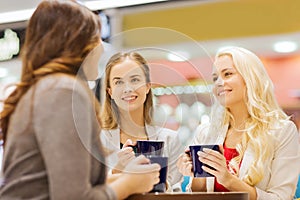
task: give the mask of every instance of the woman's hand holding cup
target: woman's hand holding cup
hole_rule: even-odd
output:
[[[135,155],[132,146],[134,146],[132,140],[128,139],[123,146],[121,150],[117,152],[118,162],[114,169],[113,168],[112,173],[118,173],[122,172],[129,162],[133,160],[135,157]]]
[[[158,183],[159,183],[160,179],[159,177],[160,175],[159,170],[160,172],[160,165],[156,163],[152,164],[150,164],[150,160],[144,156],[140,155],[128,163],[128,164],[123,171],[123,174],[128,177],[128,183],[126,186],[130,191],[134,191],[134,193],[141,193],[148,192],[152,190],[154,185]]]
[[[185,176],[190,176],[192,177],[193,176],[192,165],[193,167],[192,163],[192,159],[189,152],[189,149],[187,149],[184,153],[180,155],[178,160],[177,162],[177,166],[180,173]]]

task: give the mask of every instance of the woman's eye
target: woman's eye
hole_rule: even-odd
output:
[[[216,82],[218,78],[219,77],[214,77],[212,78],[213,82]]]
[[[115,85],[120,85],[124,82],[120,80],[119,80],[117,81],[115,81]]]
[[[231,75],[233,74],[230,72],[225,72],[224,76],[225,74],[225,77],[227,77]]]
[[[139,82],[141,80],[137,78],[134,78],[130,81],[133,83]]]

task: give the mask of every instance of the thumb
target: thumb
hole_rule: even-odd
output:
[[[126,139],[128,140],[124,143],[123,147],[126,147],[134,145],[133,144],[132,140],[130,139]]]
[[[136,157],[134,161],[133,162],[133,163],[138,164],[149,164],[150,162],[150,160],[143,155],[139,155],[141,156]]]
[[[150,162],[151,161],[144,156],[142,154],[131,161],[130,162],[126,167],[124,171],[124,172],[131,173],[147,173],[157,171],[161,170],[160,169],[160,165],[156,163],[154,164],[149,164]]]
[[[224,155],[224,149],[222,144],[220,144],[219,147],[220,153]]]

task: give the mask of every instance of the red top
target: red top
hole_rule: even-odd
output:
[[[226,163],[228,168],[229,161],[233,158],[239,155],[238,154],[238,153],[236,149],[234,148],[227,148],[224,143],[223,147],[224,149],[224,156],[226,159]],[[227,192],[230,190],[228,190],[222,185],[218,183],[216,179],[215,180],[214,191],[219,192]]]

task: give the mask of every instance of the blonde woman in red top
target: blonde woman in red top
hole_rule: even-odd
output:
[[[274,96],[273,85],[260,59],[253,53],[243,48],[235,47],[231,47],[218,52],[215,58],[214,66],[212,75],[214,84],[213,92],[215,99],[215,104],[212,108],[212,118],[211,123],[200,125],[195,134],[193,144],[220,144],[223,154],[216,151],[208,151],[198,152],[200,161],[214,168],[215,170],[205,167],[202,169],[214,175],[215,179],[207,178],[193,178],[189,187],[194,191],[239,191],[248,192],[251,200],[291,200],[295,192],[297,181],[299,174],[300,159],[297,129],[295,125],[282,110],[278,105]],[[190,157],[186,154],[181,156],[177,164],[181,173],[188,176],[193,176],[191,172],[192,167]]]

